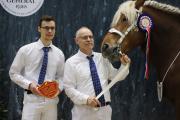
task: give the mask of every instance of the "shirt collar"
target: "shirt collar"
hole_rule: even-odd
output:
[[[38,42],[38,48],[39,50],[43,48],[44,47],[45,47],[40,39],[36,42]],[[50,47],[52,50],[53,45],[52,47],[52,41],[49,46],[45,46],[48,47]]]
[[[77,54],[81,57],[86,58],[87,58],[88,55],[87,55],[81,51],[79,49]],[[94,52],[92,52],[93,57],[94,56]]]

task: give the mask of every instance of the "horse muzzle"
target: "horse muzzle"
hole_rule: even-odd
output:
[[[119,60],[120,52],[121,54],[120,47],[116,46],[110,46],[109,44],[105,43],[102,45],[102,49],[101,49],[103,57],[107,58],[111,61],[113,61],[111,62]]]

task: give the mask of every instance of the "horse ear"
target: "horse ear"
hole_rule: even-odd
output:
[[[135,4],[135,8],[139,10],[140,7],[143,6],[143,5],[145,1],[146,0],[136,0]]]

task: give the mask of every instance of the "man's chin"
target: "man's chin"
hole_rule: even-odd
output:
[[[86,49],[92,50],[93,48],[94,47],[89,45],[85,47],[88,48]]]
[[[45,39],[47,40],[45,41],[52,41],[53,37],[49,37]]]

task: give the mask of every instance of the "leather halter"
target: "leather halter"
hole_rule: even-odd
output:
[[[122,54],[121,50],[120,45],[124,39],[128,34],[130,31],[135,30],[133,31],[138,30],[140,29],[137,27],[137,21],[139,16],[142,12],[142,9],[139,10],[135,9],[137,13],[137,18],[136,19],[131,26],[130,25],[124,33],[120,31],[115,28],[108,29],[110,30],[107,32],[112,33],[118,34],[121,38],[117,41],[118,47],[118,51],[119,49],[118,53],[121,54]]]

